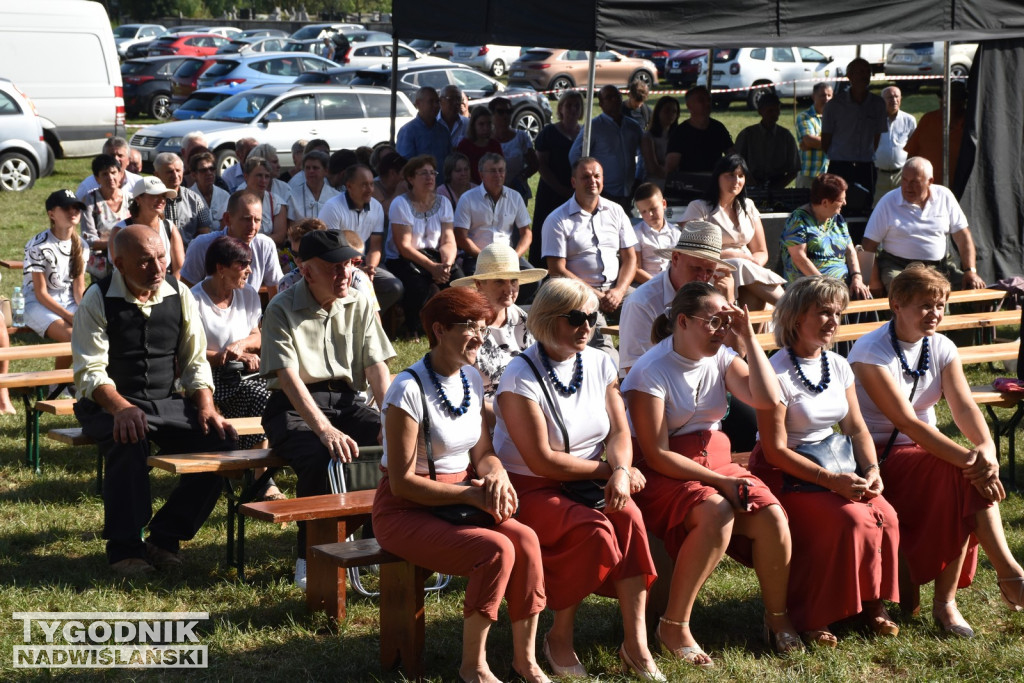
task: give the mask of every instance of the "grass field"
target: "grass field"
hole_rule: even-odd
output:
[[[18,416],[0,417],[0,617],[0,679],[52,679],[60,672],[12,670],[12,647],[22,642],[21,624],[8,617],[17,611],[208,611],[211,619],[199,626],[200,642],[210,647],[209,670],[188,673],[189,680],[334,680],[351,681],[400,680],[400,674],[379,671],[376,602],[350,597],[348,620],[332,630],[323,616],[307,613],[302,594],[291,585],[296,529],[253,522],[247,528],[247,581],[242,583],[224,566],[225,508],[222,502],[194,541],[183,546],[184,568],[142,580],[122,581],[108,574],[101,541],[102,501],[93,492],[94,454],[92,448],[72,448],[43,443],[43,474],[36,476],[24,466],[24,424],[20,406]],[[1001,602],[993,570],[983,555],[975,585],[959,593],[961,610],[980,635],[971,642],[943,638],[928,615],[931,588],[923,589],[924,617],[904,621],[898,639],[872,639],[854,626],[838,629],[839,648],[779,658],[770,653],[759,640],[762,609],[754,573],[730,560],[723,561],[702,592],[692,619],[695,636],[718,663],[712,671],[698,671],[660,656],[659,663],[671,680],[808,681],[1024,681],[1024,614],[1010,615]],[[88,160],[58,161],[56,173],[22,195],[0,194],[0,258],[21,259],[24,242],[47,225],[42,201],[54,188],[75,187],[88,172]],[[622,636],[615,602],[592,597],[583,606],[577,626],[578,651],[590,674],[606,681],[629,680],[619,673],[616,652]],[[452,681],[457,670],[461,632],[461,579],[448,590],[427,600],[426,667],[430,681]],[[1024,501],[1015,489],[1002,508],[1010,544],[1018,558],[1024,556]],[[489,652],[492,669],[503,678],[511,667],[511,637],[505,613],[491,634]],[[165,680],[169,672],[139,670],[111,673],[75,670],[74,680]],[[757,117],[736,104],[727,112],[716,113],[734,135]],[[402,343],[392,369],[397,372],[424,352],[424,344]],[[175,482],[171,476],[156,471],[152,474],[154,505],[159,506]],[[915,115],[934,107],[934,94],[907,96],[904,106]],[[44,428],[74,425],[73,418],[44,417]],[[971,383],[989,381],[996,373],[972,369]],[[959,436],[943,409],[939,421],[947,435]],[[5,273],[0,290],[8,296],[18,276]],[[47,368],[48,361],[16,363],[14,370]],[[286,472],[278,480],[286,491],[294,491],[294,477]],[[14,343],[40,343],[36,337],[22,335]],[[550,625],[550,613],[541,618],[541,633]]]

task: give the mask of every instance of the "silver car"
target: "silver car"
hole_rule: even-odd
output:
[[[8,79],[0,78],[0,189],[7,191],[22,191],[31,188],[39,177],[47,176],[52,172],[54,161],[50,148],[44,141],[42,124],[30,99],[26,96]]]
[[[931,42],[892,44],[886,56],[884,69],[887,76],[922,76],[943,75],[943,42]],[[955,43],[950,45],[950,57],[949,74],[952,79],[967,79],[978,46],[974,43]],[[921,83],[912,81],[906,84],[912,87]],[[900,85],[905,87],[905,83],[901,81]]]
[[[150,168],[157,154],[164,152],[180,153],[182,137],[192,131],[203,131],[211,150],[216,156],[219,172],[236,163],[235,142],[244,137],[253,137],[261,143],[271,143],[278,151],[289,151],[296,140],[324,138],[334,150],[378,145],[390,139],[390,93],[385,87],[309,86],[289,84],[259,86],[228,98],[197,119],[170,122],[142,128],[131,138],[131,146],[141,152],[145,167]],[[400,128],[415,116],[415,110],[405,94],[398,92],[396,126]]]

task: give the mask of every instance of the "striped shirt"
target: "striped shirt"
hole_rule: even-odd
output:
[[[800,175],[807,176],[813,178],[828,171],[828,157],[822,149],[812,149],[808,150],[800,149],[800,156],[801,164]],[[807,135],[820,137],[822,126],[822,117],[812,106],[798,115],[796,119],[796,126],[798,143]]]

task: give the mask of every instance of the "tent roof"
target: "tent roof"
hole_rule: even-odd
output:
[[[585,50],[674,47],[858,44],[952,40],[969,41],[1024,36],[1024,4],[1018,0],[897,0],[884,4],[876,0],[845,0],[839,4],[816,0],[500,0],[448,0],[443,4],[426,0],[393,0],[393,23],[395,34],[402,39],[425,38],[472,44],[498,44],[568,48]]]

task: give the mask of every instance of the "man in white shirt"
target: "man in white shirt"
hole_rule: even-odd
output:
[[[572,277],[593,288],[599,299],[601,312],[591,345],[606,351],[617,362],[617,352],[610,337],[600,332],[600,326],[606,324],[603,313],[612,313],[620,308],[635,274],[637,258],[635,248],[637,238],[629,219],[618,204],[602,197],[603,169],[598,160],[592,157],[582,157],[574,165],[571,181],[575,194],[546,218],[542,230],[542,250],[551,277]]]
[[[476,260],[482,249],[495,241],[511,245],[514,229],[520,232],[515,250],[520,260],[520,268],[529,267],[523,259],[532,241],[530,218],[524,201],[518,192],[505,186],[506,162],[500,154],[488,153],[481,158],[478,167],[482,184],[463,193],[455,209],[454,228],[456,242],[463,255],[463,270],[468,276],[475,272]]]
[[[881,96],[886,105],[888,130],[880,136],[875,153],[874,161],[877,171],[877,178],[875,192],[875,204],[877,205],[883,195],[899,187],[902,169],[907,160],[908,156],[904,148],[916,128],[917,123],[912,115],[900,109],[902,97],[900,89],[894,85],[882,90]]]
[[[977,273],[975,248],[966,217],[949,188],[934,184],[932,163],[922,157],[912,157],[904,164],[900,188],[887,193],[879,202],[867,224],[863,245],[864,251],[873,255],[882,247],[871,281],[874,290],[881,286],[887,291],[890,281],[913,261],[936,267],[946,275],[955,288],[970,289],[984,288],[986,284]],[[951,237],[959,253],[963,270],[957,269],[947,248],[947,236]],[[870,256],[863,268],[870,270],[875,260]]]
[[[102,148],[102,153],[110,155],[116,158],[124,174],[122,180],[121,188],[129,192],[141,178],[141,176],[127,170],[131,154],[131,149],[127,141],[120,137],[113,137],[107,139]],[[82,202],[88,193],[100,186],[95,176],[90,175],[81,182],[76,191],[76,198]]]
[[[227,185],[229,191],[233,193],[237,190],[245,183],[244,174],[244,163],[249,154],[260,142],[252,137],[246,137],[236,141],[235,146],[236,155],[238,159],[238,163],[230,167],[221,173],[221,180]]]
[[[188,247],[179,278],[190,287],[206,278],[205,259],[208,247],[216,237],[226,234],[248,245],[252,251],[251,272],[247,281],[255,290],[266,285],[269,298],[273,298],[282,275],[276,245],[269,236],[260,232],[262,217],[262,200],[251,192],[237,191],[231,195],[223,221],[225,227],[221,230],[196,237]]]

